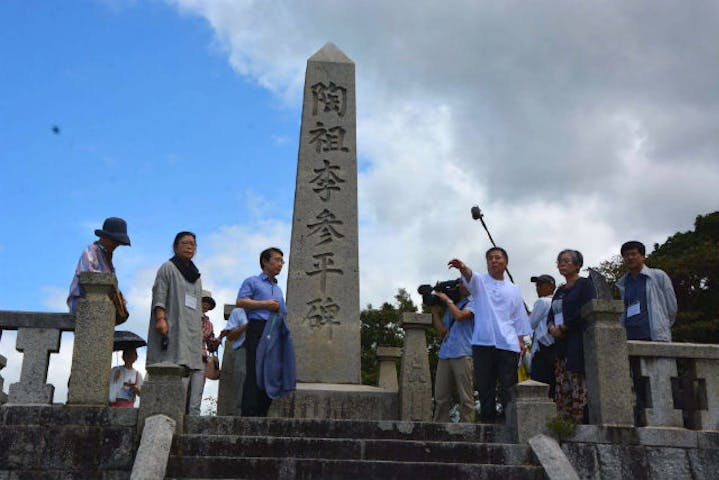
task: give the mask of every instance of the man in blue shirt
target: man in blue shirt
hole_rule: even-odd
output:
[[[246,357],[244,345],[248,323],[246,315],[243,309],[236,308],[232,310],[225,327],[220,334],[220,340],[225,336],[228,340],[225,345],[225,349],[230,348],[234,351],[233,378],[234,393],[233,412],[237,417],[242,415],[241,405],[246,375]]]
[[[257,384],[256,370],[257,348],[267,320],[274,314],[287,314],[282,290],[278,287],[276,277],[281,271],[284,264],[283,253],[280,249],[272,247],[263,251],[260,255],[260,264],[262,271],[259,275],[249,277],[244,280],[238,293],[236,304],[238,308],[243,308],[247,314],[248,324],[245,342],[247,372],[244,385],[241,410],[243,416],[266,416],[272,401],[265,391],[261,389]]]
[[[439,358],[435,378],[435,403],[434,422],[451,422],[449,413],[452,399],[452,394],[455,386],[459,396],[460,422],[474,422],[473,371],[472,346],[471,341],[474,328],[474,310],[472,304],[472,296],[459,278],[457,282],[461,299],[456,303],[443,292],[433,293],[446,304],[446,309],[443,317],[440,316],[441,307],[437,304],[431,307],[433,324],[442,340],[438,355]]]

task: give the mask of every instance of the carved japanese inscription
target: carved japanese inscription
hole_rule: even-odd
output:
[[[296,346],[298,380],[314,382],[359,383],[360,332],[357,227],[357,182],[354,65],[335,45],[328,44],[308,60],[305,82],[290,256],[287,295],[288,320]],[[326,368],[329,361],[333,369]]]

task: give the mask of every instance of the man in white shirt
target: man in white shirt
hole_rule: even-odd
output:
[[[554,337],[548,332],[547,317],[551,307],[552,297],[556,286],[555,279],[550,275],[545,274],[531,277],[530,281],[535,284],[538,297],[533,307],[529,320],[533,333],[531,352],[531,370],[530,375],[532,379],[550,385],[549,397],[553,399],[555,386],[554,368]]]
[[[480,413],[480,421],[493,422],[497,417],[495,393],[497,381],[501,387],[501,402],[504,412],[512,394],[512,387],[518,382],[517,371],[520,354],[524,354],[525,348],[522,337],[531,333],[527,315],[519,289],[504,278],[509,258],[504,248],[492,247],[485,253],[488,274],[476,274],[459,259],[452,259],[449,263],[450,268],[457,268],[462,275],[463,281],[475,300],[475,321],[472,341],[475,381],[475,386],[478,390],[481,408]]]

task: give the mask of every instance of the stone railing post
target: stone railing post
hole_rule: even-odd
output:
[[[395,392],[399,390],[397,370],[397,362],[402,356],[402,349],[398,347],[378,346],[377,349],[377,356],[379,363],[379,373],[378,386],[386,390]]]
[[[117,283],[115,275],[111,273],[83,272],[80,275],[80,284],[85,292],[85,297],[80,300],[77,305],[74,343],[71,372],[68,390],[68,404],[81,405],[108,405],[109,373],[111,368],[115,319],[115,308],[109,296],[117,290]]]
[[[186,391],[182,379],[185,374],[185,368],[169,362],[162,362],[146,366],[147,378],[143,385],[137,421],[138,436],[142,431],[146,419],[154,415],[161,414],[171,418],[182,432],[186,405]]]
[[[7,402],[7,396],[4,392],[3,388],[4,384],[4,379],[1,374],[0,377],[0,405],[1,405]],[[0,355],[0,370],[2,370],[6,365],[7,360],[5,356]]]
[[[558,414],[553,401],[548,397],[549,385],[532,380],[528,380],[517,384],[513,387],[515,395],[513,400],[508,404],[506,416],[506,425],[512,433],[513,439],[516,443],[525,443],[533,436],[548,432],[547,422]]]
[[[431,325],[431,315],[420,313],[402,313],[401,327],[405,330],[404,346],[400,374],[400,388],[399,392],[400,406],[400,419],[406,421],[431,421],[432,415],[432,390],[426,339],[424,330]]]
[[[235,415],[235,406],[237,389],[235,383],[235,358],[236,352],[232,347],[232,342],[226,339],[224,345],[220,376],[218,388],[217,411],[217,416],[231,416]]]
[[[678,376],[676,358],[650,357],[639,357],[641,376],[649,378],[649,399],[651,407],[646,407],[640,413],[643,423],[647,426],[678,427],[684,427],[681,410],[674,408],[671,379]]]
[[[697,358],[694,362],[694,370],[695,378],[704,379],[706,406],[706,410],[700,410],[698,413],[700,425],[697,426],[703,430],[719,430],[719,361],[715,358]]]
[[[582,307],[581,314],[586,323],[584,338],[585,375],[589,396],[589,424],[603,425],[607,424],[632,426],[634,424],[632,384],[630,376],[626,332],[618,320],[623,308],[622,302],[613,300],[593,300]]]
[[[46,384],[50,353],[59,353],[61,330],[49,328],[45,329],[19,328],[17,332],[16,349],[24,354],[20,378],[20,382],[9,385],[8,404],[51,404],[53,400],[54,386],[50,384]]]

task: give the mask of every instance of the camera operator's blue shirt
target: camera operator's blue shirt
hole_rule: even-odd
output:
[[[454,318],[448,307],[444,315],[443,320],[444,326],[450,329],[445,340],[441,345],[437,356],[441,359],[459,358],[467,356],[472,356],[472,348],[471,341],[474,328],[474,319],[472,318],[459,321]],[[474,313],[474,307],[471,296],[468,296],[456,303],[457,308],[461,311],[465,309]]]

